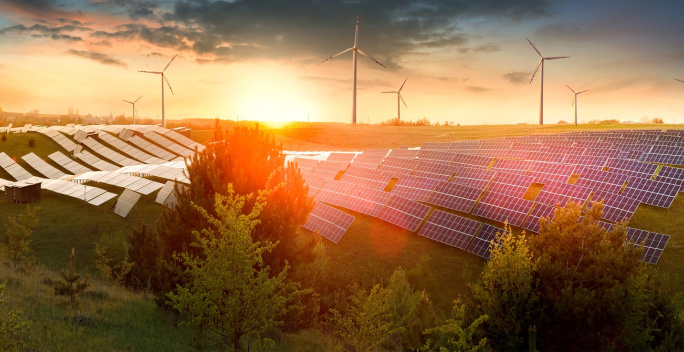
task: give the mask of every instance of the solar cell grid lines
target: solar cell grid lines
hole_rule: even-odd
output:
[[[355,153],[350,153],[332,152],[334,153],[330,153],[330,154],[326,160],[326,161],[342,163],[348,163],[352,162],[352,161],[356,155]]]
[[[513,151],[519,151],[534,152],[538,151],[542,148],[542,144],[541,143],[533,142],[514,142],[510,149]]]
[[[390,151],[390,149],[372,148],[368,149],[366,149],[363,151],[361,155],[382,155],[383,157],[387,155]]]
[[[394,177],[398,177],[406,175],[410,175],[418,164],[418,160],[414,159],[406,159],[390,157],[387,157],[383,162],[378,168],[378,170],[386,172],[390,174]]]
[[[609,159],[606,165],[609,169],[611,171],[617,170],[626,171],[633,173],[642,174],[646,175],[650,177],[654,174],[658,167],[658,165],[645,163],[637,161],[620,159]]]
[[[508,221],[509,225],[520,227],[532,207],[534,202],[520,198],[498,193],[493,193],[488,190],[482,197],[473,211],[473,215],[481,216],[485,218],[497,221],[502,223]]]
[[[412,174],[416,176],[438,179],[444,181],[449,180],[458,167],[459,166],[452,165],[442,162],[421,161],[420,160]]]
[[[32,152],[23,156],[22,155],[22,159],[27,162],[30,166],[44,176],[50,179],[58,179],[66,174],[49,164],[36,155]]]
[[[419,151],[420,150],[414,149],[392,149],[387,157],[388,158],[412,159],[415,159]]]
[[[654,181],[664,182],[681,186],[680,191],[684,190],[684,169],[671,167],[667,166],[663,166],[656,177]]]
[[[506,232],[502,229],[488,224],[483,224],[482,227],[468,248],[468,252],[472,253],[483,258],[488,259],[490,258],[490,247],[491,243],[495,240],[498,234]]]
[[[576,155],[568,154],[564,161],[565,164],[588,166],[604,167],[609,157],[604,156],[582,155]]]
[[[392,195],[390,193],[379,190],[361,186],[356,186],[351,192],[346,204],[346,208],[371,216],[376,217]]]
[[[613,149],[591,148],[586,148],[584,154],[582,155],[589,156],[595,156],[611,158],[616,158],[621,154],[621,150],[617,149]]]
[[[454,143],[450,142],[424,142],[422,146],[421,145],[421,150],[441,150],[443,151],[450,150],[454,147]]]
[[[473,220],[438,210],[434,210],[431,214],[427,221],[419,231],[419,235],[445,244],[454,247],[465,250],[480,227],[482,223]]]
[[[432,204],[446,208],[459,211],[466,213],[470,213],[477,200],[484,190],[481,188],[475,188],[447,182],[442,182],[437,187],[433,193],[429,197],[426,202]]]
[[[144,137],[150,140],[158,145],[162,147],[166,150],[183,157],[191,157],[194,153],[193,151],[178,144],[154,131],[150,131],[143,134]]]
[[[311,231],[316,232],[334,243],[338,243],[341,238],[353,222],[354,218],[340,210],[330,206],[320,203],[316,203],[310,213],[307,222],[302,226]]]
[[[335,178],[339,172],[345,169],[349,166],[349,163],[344,162],[340,163],[327,161],[322,161],[317,164],[316,168],[313,169],[312,174],[331,179]]]
[[[97,170],[108,171],[113,171],[119,169],[119,167],[103,160],[86,151],[82,151],[79,153],[75,154],[75,157],[83,161],[84,163]]]
[[[489,181],[496,175],[496,171],[490,170],[475,167],[459,166],[455,172],[453,176],[466,179],[473,179]]]
[[[356,185],[351,183],[340,181],[336,181],[332,180],[326,182],[316,195],[315,199],[320,202],[323,202],[343,207],[347,207],[347,201],[352,191]]]
[[[420,149],[416,157],[420,160],[425,160],[429,161],[442,162],[448,164],[454,157],[456,153],[452,152],[441,151],[433,150],[424,150]]]
[[[533,208],[529,215],[524,222],[521,227],[524,229],[534,233],[540,233],[540,222],[543,217],[552,218],[555,207],[539,203],[536,203]]]
[[[622,194],[624,196],[636,199],[643,203],[659,207],[669,208],[682,186],[665,182],[654,181],[646,179],[634,178],[629,181]]]
[[[391,190],[391,194],[398,195],[414,201],[422,202],[426,202],[430,195],[438,184],[443,182],[437,179],[426,178],[417,176],[408,175],[400,177]]]
[[[328,179],[318,176],[310,174],[303,174],[302,177],[304,181],[309,187],[309,196],[314,197],[323,186],[328,180]]]
[[[17,181],[27,180],[33,176],[26,170],[18,164],[4,152],[0,152],[0,166],[11,176]]]
[[[528,175],[534,178],[534,182],[541,183],[545,183],[545,181],[552,181],[566,183],[577,167],[574,165],[558,164],[542,162],[534,162]]]
[[[494,158],[492,157],[485,156],[471,155],[459,153],[460,154],[455,154],[453,160],[452,158],[451,164],[462,166],[475,167],[484,168],[488,168],[491,163],[493,162]]]
[[[533,177],[520,174],[499,171],[495,176],[493,182],[489,185],[488,192],[500,193],[520,198],[522,198],[534,181]]]
[[[545,163],[562,164],[567,154],[560,153],[546,152],[530,152],[523,155],[523,160],[530,160],[535,161],[535,164],[540,163]]]
[[[171,161],[177,157],[176,155],[160,147],[149,142],[143,138],[137,135],[133,135],[125,140],[128,142],[154,156],[162,159],[167,161]]]
[[[642,257],[642,261],[653,264],[657,264],[662,253],[670,238],[670,236],[633,228],[627,228],[625,241],[628,243],[633,243],[639,247],[643,246],[644,250]]]
[[[155,197],[155,202],[160,204],[164,204],[165,202],[174,190],[175,186],[175,182],[171,181],[167,181],[157,194],[156,199]]]
[[[391,174],[378,170],[365,168],[353,165],[350,165],[339,180],[341,181],[348,182],[375,189],[384,189],[392,177]]]
[[[491,169],[500,170],[511,172],[516,172],[524,174],[529,170],[533,163],[532,161],[521,160],[507,159],[497,159]]]
[[[625,196],[613,194],[603,191],[595,191],[592,197],[592,202],[596,202],[603,201],[603,214],[602,218],[614,222],[621,222],[625,220],[629,221],[640,204],[640,200],[633,199]],[[592,203],[587,206],[591,207]]]
[[[167,161],[148,154],[141,150],[132,146],[120,139],[106,132],[101,132],[98,136],[101,140],[123,152],[129,155],[133,158],[142,162],[150,164],[161,164]]]
[[[126,218],[134,206],[138,201],[140,199],[141,195],[137,193],[130,190],[126,189],[119,197],[114,207],[113,212],[121,217]]]
[[[368,154],[364,153],[358,155],[353,159],[352,165],[363,166],[361,167],[371,168],[375,169],[385,158],[385,154]]]
[[[566,183],[548,182],[543,185],[542,189],[535,199],[538,203],[540,203],[551,206],[558,204],[564,206],[571,200],[576,203],[585,203],[591,194],[591,190],[582,186],[572,185]]]
[[[140,163],[123,155],[105,146],[101,143],[97,141],[90,137],[89,137],[82,140],[81,144],[86,146],[103,157],[116,163],[120,165],[127,166],[136,165]]]
[[[297,157],[292,160],[292,162],[296,164],[303,174],[304,173],[309,173],[316,167],[319,162],[319,160]]]
[[[431,208],[427,206],[397,195],[393,195],[382,209],[378,215],[378,218],[408,230],[412,232],[416,231],[429,212]]]

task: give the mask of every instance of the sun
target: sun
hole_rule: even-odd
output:
[[[251,120],[281,122],[298,121],[307,121],[307,116],[315,113],[315,104],[311,98],[307,99],[308,87],[298,81],[296,76],[284,66],[269,65],[258,67],[258,72],[250,77],[236,93],[235,102],[236,109],[241,119]]]

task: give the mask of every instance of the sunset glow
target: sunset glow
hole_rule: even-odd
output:
[[[357,111],[359,122],[381,122],[396,116],[396,97],[380,91],[396,90],[406,77],[410,78],[401,93],[409,107],[402,107],[402,119],[415,120],[426,117],[433,122],[447,120],[463,124],[492,124],[537,123],[539,106],[539,76],[530,84],[530,77],[539,59],[524,37],[529,37],[544,56],[571,56],[567,59],[547,62],[545,69],[545,116],[548,124],[574,118],[573,97],[566,84],[579,91],[590,90],[580,97],[579,121],[610,119],[637,121],[660,116],[668,123],[684,122],[684,85],[673,78],[684,79],[681,13],[681,2],[663,1],[656,6],[637,1],[499,1],[456,5],[450,1],[404,4],[388,1],[363,2],[358,4],[303,2],[223,2],[76,1],[66,4],[49,0],[0,0],[0,106],[4,111],[25,112],[38,108],[41,113],[66,114],[70,107],[95,115],[131,115],[130,106],[120,100],[144,96],[136,106],[140,117],[161,118],[160,78],[142,74],[138,70],[161,70],[175,53],[179,56],[166,73],[175,93],[165,92],[166,118],[210,118],[283,121],[350,122],[351,116],[352,60],[349,52],[321,65],[324,59],[352,45],[356,15],[360,17],[359,48],[385,65],[386,69],[359,55]]]

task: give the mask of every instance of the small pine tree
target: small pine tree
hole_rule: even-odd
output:
[[[8,255],[13,267],[15,270],[18,262],[32,259],[32,251],[30,247],[32,231],[38,223],[38,219],[36,214],[40,207],[32,207],[27,206],[26,214],[20,215],[18,219],[14,217],[8,217],[8,221],[5,226],[6,232],[6,242],[2,246],[4,250]]]
[[[70,296],[70,302],[73,309],[76,295],[81,293],[89,287],[88,276],[81,280],[81,274],[74,272],[73,263],[75,255],[75,249],[72,247],[69,265],[66,271],[63,267],[60,271],[60,275],[63,281],[57,281],[53,282],[53,286],[56,295],[66,295]]]
[[[5,142],[7,139],[7,133],[3,133],[2,137],[1,138],[2,142]]]
[[[28,142],[28,146],[31,148],[34,148],[36,144],[35,139],[32,137],[31,137]]]

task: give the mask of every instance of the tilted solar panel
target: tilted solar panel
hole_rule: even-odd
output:
[[[504,229],[500,228],[487,224],[483,224],[482,227],[470,245],[467,250],[472,253],[486,259],[490,259],[490,247],[491,243],[495,240],[498,234],[504,233]]]
[[[412,174],[415,176],[437,179],[444,181],[448,181],[459,166],[452,165],[442,162],[436,162],[426,161],[420,160]]]
[[[469,214],[483,190],[483,188],[475,188],[447,182],[442,182],[437,187],[433,193],[429,197],[426,202],[432,204],[446,208],[459,211]]]
[[[472,214],[503,223],[507,221],[510,225],[520,227],[532,207],[534,202],[520,198],[498,193],[494,193],[487,190],[473,210]]]
[[[669,183],[649,180],[647,179],[632,179],[627,185],[622,194],[624,196],[636,199],[646,204],[665,208],[669,208],[681,188],[681,186]]]
[[[427,206],[397,195],[393,195],[379,213],[378,218],[413,232],[417,230],[423,220],[427,215],[431,208]]]
[[[419,232],[419,235],[448,245],[454,247],[465,250],[480,227],[480,222],[438,210],[434,210]]]
[[[354,219],[352,216],[347,214],[342,211],[327,205],[320,203],[316,203],[310,213],[307,222],[302,226],[311,231],[315,232],[335,243],[338,243],[341,238],[351,225]]]
[[[641,259],[645,262],[653,264],[657,264],[662,253],[666,245],[670,238],[670,236],[653,232],[632,228],[627,228],[625,241],[628,243],[634,243],[637,247],[641,247],[643,244],[644,251]]]
[[[351,192],[346,204],[346,208],[368,215],[375,217],[377,217],[379,213],[391,196],[391,193],[380,190],[361,186],[356,186]]]
[[[625,220],[629,221],[640,204],[640,201],[635,199],[602,191],[595,191],[592,200],[596,202],[603,201],[603,214],[602,218],[614,222],[621,222]],[[591,207],[591,203],[587,206]]]
[[[393,187],[390,194],[398,195],[414,201],[426,202],[430,195],[438,184],[443,182],[439,180],[409,175],[400,177],[397,182]]]
[[[548,182],[543,185],[542,189],[534,201],[547,205],[552,206],[559,204],[564,207],[571,199],[575,203],[585,203],[591,194],[591,190],[582,186],[572,185],[566,183]]]
[[[538,203],[537,202],[527,218],[524,222],[521,227],[524,229],[534,233],[540,233],[540,222],[543,217],[548,218],[553,218],[555,207]]]

